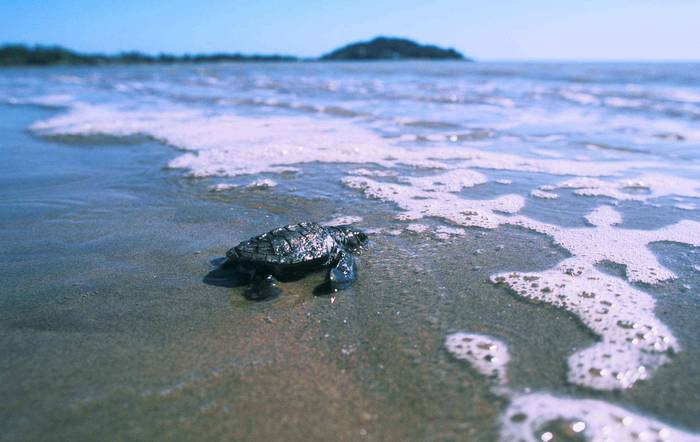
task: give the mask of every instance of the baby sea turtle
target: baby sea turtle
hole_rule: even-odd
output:
[[[304,222],[277,228],[243,242],[232,248],[226,254],[229,264],[236,265],[240,272],[249,276],[251,286],[245,291],[245,297],[252,300],[262,300],[276,296],[280,293],[276,279],[291,280],[299,278],[313,271],[330,267],[326,281],[334,291],[348,288],[357,279],[357,268],[356,259],[353,253],[369,239],[365,233],[348,225],[334,226],[325,226],[315,223]]]

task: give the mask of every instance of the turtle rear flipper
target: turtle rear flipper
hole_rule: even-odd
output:
[[[273,299],[279,296],[283,292],[279,287],[279,282],[270,274],[263,276],[254,275],[251,283],[244,293],[246,299],[254,301],[261,301]]]
[[[357,263],[355,257],[351,253],[344,251],[340,251],[340,257],[336,265],[329,270],[328,279],[330,286],[333,290],[343,290],[349,288],[354,283],[357,278]]]

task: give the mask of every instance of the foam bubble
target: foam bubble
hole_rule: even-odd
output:
[[[455,358],[466,361],[476,370],[482,374],[494,378],[501,384],[507,383],[506,368],[510,358],[507,346],[502,342],[492,337],[484,335],[469,333],[459,332],[448,335],[445,340],[445,347]]]
[[[559,440],[552,432],[558,429],[549,427],[559,421],[559,429],[563,434],[580,434],[588,441],[632,442],[649,440],[654,441],[700,442],[700,436],[670,427],[662,422],[630,411],[618,406],[599,400],[579,399],[560,397],[545,393],[535,393],[515,396],[501,418],[501,429],[500,438],[504,441],[540,442],[544,440]],[[545,434],[549,432],[552,438]]]

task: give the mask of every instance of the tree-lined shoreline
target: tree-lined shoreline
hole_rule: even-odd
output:
[[[177,63],[183,62],[196,63],[205,63],[231,61],[236,62],[265,61],[298,61],[297,57],[281,55],[261,55],[255,54],[249,55],[237,53],[191,54],[178,55],[166,54],[151,55],[135,51],[125,52],[117,54],[87,54],[74,51],[58,46],[30,46],[19,44],[7,44],[0,47],[0,66],[39,66],[62,65],[99,65]]]
[[[318,58],[302,58],[290,55],[271,54],[273,55],[230,53],[194,54],[175,55],[164,53],[152,55],[136,51],[124,52],[118,54],[82,53],[59,46],[52,46],[16,44],[7,44],[0,46],[0,67],[19,66],[90,65],[155,64],[180,63],[250,62],[286,62],[319,61],[376,60],[450,59],[455,60],[472,61],[453,49],[443,49],[433,45],[422,45],[410,40],[401,38],[378,37],[370,41],[358,42],[344,46]]]

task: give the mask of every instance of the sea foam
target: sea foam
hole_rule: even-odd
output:
[[[518,295],[527,299],[551,304],[571,312],[601,338],[600,342],[571,356],[568,362],[569,368],[568,377],[571,382],[602,390],[627,388],[651,375],[655,369],[667,362],[669,355],[680,350],[675,337],[654,315],[654,301],[651,296],[621,279],[602,272],[595,265],[604,261],[625,265],[629,280],[652,284],[676,277],[675,273],[663,266],[647,246],[655,241],[670,241],[700,246],[700,223],[686,220],[657,230],[635,230],[616,227],[623,222],[621,215],[610,206],[601,206],[585,217],[592,226],[583,228],[566,228],[543,223],[519,216],[507,221],[513,224],[546,234],[572,254],[571,258],[565,260],[549,271],[528,273],[507,272],[491,276],[494,282],[507,284]]]
[[[540,442],[561,440],[560,437],[579,435],[585,440],[593,442],[627,442],[650,441],[700,442],[699,435],[673,428],[655,419],[641,415],[618,406],[599,400],[568,398],[545,393],[514,395],[508,408],[501,418],[501,440],[508,441]]]
[[[573,188],[575,194],[585,196],[602,196],[624,201],[647,201],[651,199],[669,196],[680,196],[700,198],[700,180],[686,178],[664,174],[643,173],[632,178],[608,180],[586,177],[580,177],[564,181],[558,184],[557,188]]]
[[[562,261],[556,268],[541,272],[531,272],[527,273],[513,272],[497,274],[492,277],[493,282],[506,284],[519,296],[528,300],[547,303],[565,310],[575,315],[592,331],[600,337],[600,341],[571,355],[568,360],[568,381],[596,389],[607,390],[628,388],[636,382],[647,378],[659,367],[668,361],[671,353],[681,349],[669,329],[655,317],[654,311],[655,303],[651,296],[620,279],[606,274],[575,258]]]
[[[378,181],[363,177],[346,177],[343,182],[350,187],[361,190],[369,197],[394,202],[404,211],[396,217],[402,220],[417,220],[427,217],[437,217],[442,218],[454,224],[470,227],[495,228],[507,219],[501,214],[516,213],[524,206],[524,198],[519,195],[505,195],[489,200],[471,200],[465,199],[455,193],[443,190],[452,190],[456,188],[444,185],[444,174],[421,178],[420,186],[429,190],[424,190],[419,187]]]
[[[491,336],[465,332],[458,332],[446,336],[445,349],[454,357],[469,364],[474,370],[492,379],[492,392],[507,399],[509,403],[500,416],[500,440],[507,442],[515,441],[534,442],[568,440],[573,437],[595,442],[677,441],[682,442],[700,442],[699,435],[674,428],[658,420],[601,400],[585,399],[554,395],[547,392],[523,392],[511,389],[507,376],[507,367],[511,359],[508,347],[504,342]]]
[[[457,166],[465,171],[471,168],[546,173],[557,175],[602,176],[619,174],[634,168],[669,167],[657,162],[641,161],[612,162],[541,158],[534,159],[508,153],[496,152],[463,145],[457,146],[441,145],[426,150],[413,146],[393,145],[387,140],[349,120],[300,116],[279,116],[258,118],[207,112],[195,109],[173,106],[162,108],[135,109],[75,102],[66,113],[34,123],[30,128],[38,134],[49,136],[61,135],[80,136],[103,135],[128,137],[137,135],[149,137],[190,152],[182,154],[169,163],[170,167],[189,169],[192,176],[231,176],[269,172],[297,171],[300,164],[313,162],[378,164],[387,167],[402,165],[425,168],[449,169]]]
[[[625,265],[627,277],[632,281],[652,284],[677,277],[674,272],[660,264],[653,252],[648,247],[649,243],[665,241],[700,246],[700,223],[694,221],[686,220],[655,230],[647,230],[625,229],[618,226],[623,222],[619,212],[609,206],[601,206],[586,216],[586,220],[590,223],[592,227],[568,228],[544,223],[520,216],[509,219],[509,223],[548,235],[558,244],[573,254],[577,262],[587,267],[606,261]]]
[[[504,385],[507,381],[506,367],[510,359],[506,344],[490,336],[463,332],[458,332],[447,336],[445,342],[445,347],[456,359],[465,360],[476,370],[483,375],[494,378],[499,383]]]

